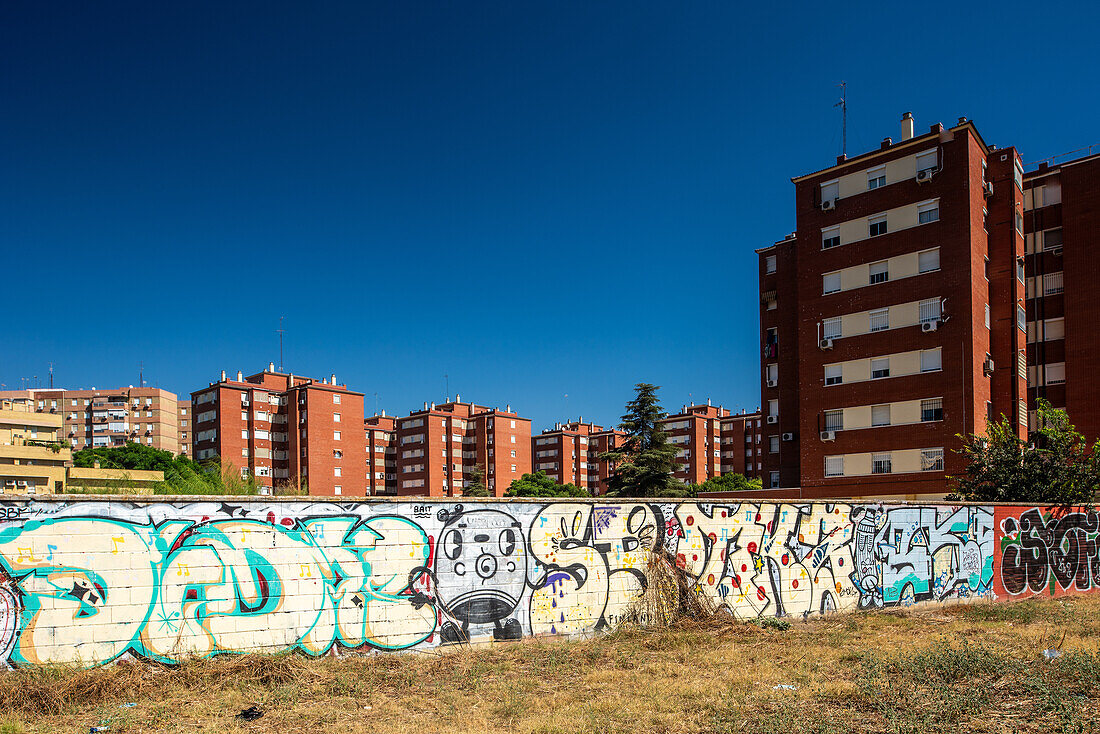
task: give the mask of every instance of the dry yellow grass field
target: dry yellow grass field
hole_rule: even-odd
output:
[[[626,629],[590,640],[532,640],[426,654],[395,654],[312,659],[297,655],[228,657],[170,668],[138,663],[88,670],[11,671],[0,674],[0,734],[89,731],[90,726],[108,726],[110,732],[311,732],[427,734],[431,732],[570,732],[686,733],[691,732],[1081,732],[1100,731],[1100,598],[1083,597],[1001,604],[984,603],[827,617],[795,622],[786,630],[716,617],[706,621],[683,621],[662,629]],[[264,714],[253,722],[238,721],[234,715],[255,704]],[[1056,647],[1062,655],[1048,662],[1041,651]]]

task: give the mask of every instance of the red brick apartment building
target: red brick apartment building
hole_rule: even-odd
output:
[[[92,447],[117,447],[132,442],[177,454],[181,451],[178,429],[178,403],[176,394],[154,387],[128,387],[112,389],[71,390],[51,388],[0,392],[0,398],[7,399],[29,406],[36,412],[59,414],[64,418],[59,437],[70,442],[74,450]]]
[[[191,426],[192,420],[190,400],[177,400],[177,429],[179,453],[190,458],[191,452]]]
[[[794,178],[797,231],[759,252],[762,366],[761,379],[764,446],[762,473],[765,487],[800,487],[802,497],[867,497],[912,498],[946,493],[945,476],[963,471],[956,434],[983,432],[987,421],[1002,414],[1011,417],[1025,437],[1028,424],[1025,339],[1023,169],[1015,148],[998,149],[985,143],[972,122],[962,119],[950,130],[936,124],[926,134],[914,135],[912,116],[904,116],[900,141],[884,140],[879,149],[849,159],[841,155],[830,168]]]
[[[381,415],[376,415],[364,419],[368,494],[374,496],[398,494],[397,473],[397,440],[396,417],[386,416],[384,410]]]
[[[1100,281],[1100,155],[1092,155],[1054,165],[1044,163],[1024,177],[1024,217],[1027,287],[1028,395],[1033,411],[1037,397],[1046,399],[1055,407],[1065,408],[1076,427],[1091,441],[1100,440],[1100,389],[1095,378],[1100,372],[1100,333],[1097,329],[1098,298],[1096,288]]]
[[[219,380],[192,394],[194,459],[201,461],[219,456],[223,463],[238,468],[243,476],[254,476],[263,493],[271,493],[275,487],[299,488],[306,486],[310,495],[363,495],[367,488],[366,465],[363,460],[364,440],[363,395],[336,383],[335,375],[328,379],[318,380],[275,371],[273,363],[264,372],[245,377],[239,371],[235,380],[226,378],[224,370]]]
[[[532,438],[533,467],[535,471],[544,471],[548,477],[562,484],[571,483],[596,495],[606,494],[608,489],[607,482],[612,468],[609,462],[599,460],[600,455],[620,445],[624,432],[606,428],[580,419],[563,424],[559,423]]]
[[[726,473],[740,473],[752,478],[758,475],[757,466],[760,462],[761,442],[756,438],[760,432],[754,423],[760,414],[744,414],[732,415],[728,409],[712,406],[709,401],[704,405],[684,405],[680,413],[666,417],[661,422],[669,442],[679,448],[677,459],[678,469],[673,473],[676,479],[686,484],[699,484]]]
[[[481,466],[490,495],[503,496],[514,480],[531,471],[531,421],[512,413],[509,405],[503,410],[462,402],[457,395],[455,400],[438,405],[426,402],[423,409],[397,420],[397,494],[415,496],[460,496],[472,482],[472,471]]]

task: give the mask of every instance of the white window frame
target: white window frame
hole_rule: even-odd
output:
[[[868,312],[868,329],[869,333],[874,333],[889,330],[889,308],[883,308]],[[876,329],[876,318],[881,320]]]
[[[823,296],[841,291],[841,275],[840,270],[822,274],[822,280]]]
[[[844,476],[844,455],[838,456],[825,456],[825,460],[824,477],[840,477]]]

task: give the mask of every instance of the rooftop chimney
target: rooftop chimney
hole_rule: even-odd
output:
[[[889,136],[883,139],[880,145],[880,149],[886,149],[891,146],[893,141]]]
[[[225,370],[222,370],[220,374],[220,381],[226,381],[226,374]]]
[[[425,401],[423,404],[423,409],[426,410],[428,409],[428,403]]]
[[[711,400],[712,399],[708,397],[707,401],[707,405],[708,407],[712,405]]]
[[[237,375],[237,381],[239,382],[243,382],[243,372],[240,370],[238,370]]]
[[[911,112],[905,112],[901,119],[901,141],[906,141],[912,139],[914,136],[914,120]]]
[[[505,412],[511,413],[510,407],[510,404],[506,404]]]
[[[273,373],[275,372],[275,367],[274,362],[269,362],[268,370],[266,371]]]
[[[330,384],[335,385],[336,385],[336,378],[335,374],[331,374],[330,377]]]
[[[460,403],[461,401],[460,394],[456,393],[455,400],[456,403]]]
[[[431,403],[431,409],[433,409],[434,410],[436,406],[433,400]]]
[[[384,408],[381,413],[382,418],[383,417],[386,417],[386,412]]]

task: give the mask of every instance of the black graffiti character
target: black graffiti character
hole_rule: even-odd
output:
[[[461,624],[461,628],[448,620],[441,625],[440,632],[443,642],[463,642],[469,639],[470,624],[492,624],[494,639],[518,639],[523,636],[520,621],[511,616],[526,589],[527,557],[521,524],[508,514],[495,510],[476,510],[464,511],[459,506],[454,512],[448,513],[437,543],[433,573],[438,603],[450,616]]]

